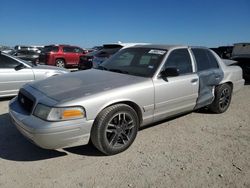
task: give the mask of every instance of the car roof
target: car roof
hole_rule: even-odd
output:
[[[144,47],[149,48],[161,49],[170,50],[176,48],[182,48],[180,47],[184,48],[188,48],[188,46],[180,45],[170,45],[156,44],[147,44],[143,45],[136,45],[133,47],[140,47],[144,48],[142,47],[146,48]]]
[[[145,45],[150,43],[123,43],[119,42],[117,43],[111,43],[103,44],[103,47],[108,46],[114,46],[115,48],[115,46],[124,48],[125,47],[129,47],[137,45]]]
[[[65,44],[50,44],[52,45],[47,45],[44,47],[53,46],[58,46],[59,48],[59,46],[72,47],[77,47],[79,46]],[[81,48],[80,46],[79,48]]]
[[[157,49],[161,49],[168,50],[168,51],[173,49],[180,48],[197,48],[204,49],[208,49],[207,47],[197,46],[180,45],[173,45],[157,44],[146,44],[144,45],[140,45],[130,46],[133,47],[148,48]]]

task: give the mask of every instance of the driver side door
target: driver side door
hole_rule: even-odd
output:
[[[15,67],[19,65],[21,63],[20,62],[8,56],[1,54],[0,57],[0,95],[1,97],[15,95],[17,94],[19,90],[25,83],[30,82],[34,80],[34,75],[32,69],[23,64],[24,66],[23,68],[19,70],[15,70]]]

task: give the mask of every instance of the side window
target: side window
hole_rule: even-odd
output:
[[[187,49],[178,49],[173,51],[172,51],[170,55],[168,57],[164,66],[165,68],[170,67],[177,67],[175,68],[179,69],[179,74],[185,74],[192,73],[192,64],[191,60],[190,55]]]
[[[2,55],[0,55],[0,68],[14,68],[21,63],[19,63],[19,62],[9,57]]]
[[[213,55],[211,51],[207,50],[207,54],[209,58],[210,64],[210,68],[219,68],[217,60],[214,55]]]
[[[196,60],[197,68],[198,71],[202,71],[211,69],[216,68],[218,68],[218,63],[213,54],[209,51],[205,49],[201,49],[195,48],[193,49],[192,50],[192,51]]]
[[[59,51],[59,47],[57,46],[53,46],[51,49],[52,52],[58,52]]]
[[[63,47],[63,52],[69,53],[76,52],[74,50],[76,49],[72,47]]]

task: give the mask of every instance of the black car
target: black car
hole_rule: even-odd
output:
[[[99,65],[104,61],[121,49],[124,46],[117,44],[106,44],[108,45],[103,45],[103,47],[99,50],[93,51],[85,55],[80,57],[78,68],[79,70],[83,70],[92,68],[93,66],[95,67]]]
[[[33,63],[37,63],[39,58],[39,53],[37,51],[29,50],[18,50],[14,55],[19,58],[23,60],[28,61]]]
[[[250,43],[238,43],[234,44],[232,55],[232,59],[238,62],[238,65],[242,68],[243,72],[243,76],[245,80],[250,81]]]
[[[230,59],[232,55],[233,46],[221,46],[217,48],[211,48],[211,50],[212,50],[216,53],[223,59]]]

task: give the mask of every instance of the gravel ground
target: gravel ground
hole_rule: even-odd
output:
[[[250,187],[250,89],[250,85],[246,85],[242,90],[234,95],[229,109],[226,113],[218,115],[204,112],[195,112],[142,129],[139,133],[133,145],[126,151],[120,154],[113,156],[104,156],[91,146],[84,146],[58,150],[56,151],[40,149],[27,141],[16,129],[11,123],[9,119],[7,106],[9,99],[4,99],[0,100],[0,188],[8,187],[12,188],[17,187],[116,187],[216,187]]]

